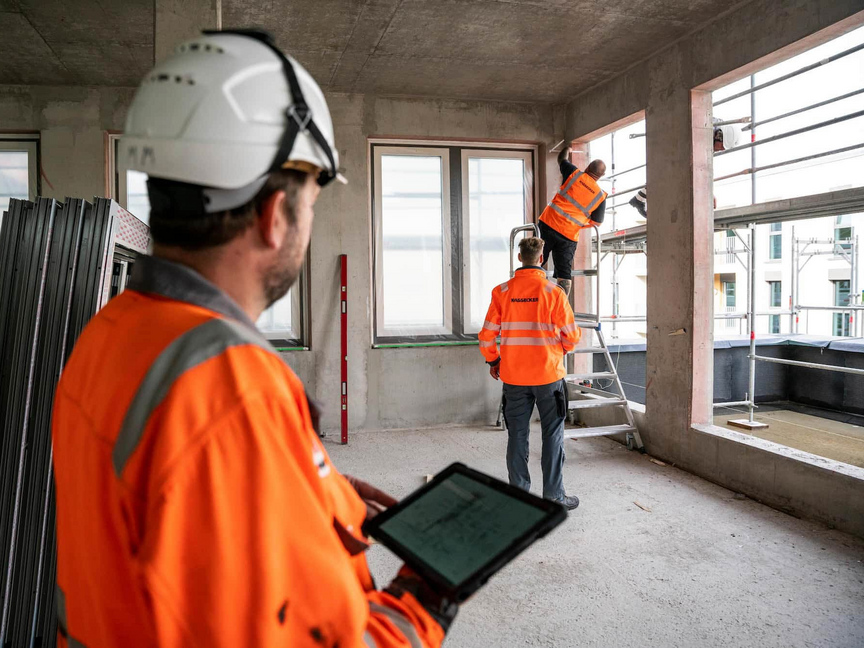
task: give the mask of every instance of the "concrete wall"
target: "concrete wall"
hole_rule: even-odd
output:
[[[710,131],[711,90],[864,23],[861,0],[756,0],[724,14],[707,27],[684,38],[618,76],[575,98],[567,107],[567,138],[585,140],[602,133],[609,125],[643,109],[646,115],[647,181],[653,211],[647,225],[649,242],[647,303],[646,412],[639,427],[649,452],[712,480],[808,516],[843,522],[845,528],[861,533],[860,508],[850,508],[849,496],[859,490],[846,491],[837,499],[830,489],[840,488],[839,473],[835,484],[824,467],[803,461],[795,465],[796,478],[778,478],[776,448],[752,450],[752,443],[736,443],[710,426],[713,347],[711,281],[713,274]],[[849,517],[858,515],[859,524],[852,524]],[[813,487],[822,495],[814,498]]]
[[[69,196],[90,198],[105,195],[105,131],[123,129],[126,110],[132,99],[134,89],[126,88],[47,86],[18,86],[0,85],[0,132],[21,131],[40,133],[41,185],[41,196],[61,198]]]
[[[491,379],[477,347],[372,349],[372,310],[368,146],[367,137],[376,136],[519,140],[551,145],[563,138],[563,110],[538,105],[373,97],[368,95],[336,94],[328,95],[342,165],[350,184],[326,188],[318,202],[311,246],[311,350],[284,353],[285,359],[324,407],[323,429],[333,430],[339,426],[340,367],[338,255],[348,254],[349,278],[349,426],[353,428],[418,427],[450,423],[494,421],[501,385]],[[541,202],[557,189],[559,177],[554,154],[542,156],[546,167],[541,175],[552,180],[541,192]]]

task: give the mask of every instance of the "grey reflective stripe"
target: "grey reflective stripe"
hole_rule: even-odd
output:
[[[568,194],[558,194],[566,200],[575,207],[581,211],[584,215],[588,216],[590,213],[590,211],[579,203],[571,196]]]
[[[547,293],[549,293],[553,292],[556,288],[560,288],[563,292],[563,288],[556,282],[547,280],[547,283],[545,289]]]
[[[382,614],[392,621],[409,642],[411,648],[424,648],[416,629],[408,619],[395,610],[382,606],[370,602],[370,612],[375,613]]]
[[[482,348],[490,347],[494,347],[496,343],[493,339],[493,341],[485,341],[481,340],[478,345]]]
[[[502,328],[500,324],[495,324],[486,320],[485,322],[484,320],[483,328],[492,331],[498,331]]]
[[[533,322],[506,322],[501,325],[502,330],[533,330],[554,331],[555,329],[554,324]]]
[[[66,609],[65,595],[59,585],[55,585],[55,598],[58,621],[58,625],[63,633],[68,636],[68,629]]]
[[[559,193],[562,192],[566,193],[572,186],[576,182],[574,181],[578,180],[585,172],[577,170],[570,178],[569,182],[567,182],[566,186],[562,187]]]
[[[553,346],[560,345],[561,341],[559,337],[504,337],[501,341],[501,346]]]
[[[508,291],[509,289],[509,283],[506,282],[502,284],[499,287],[502,293]]]
[[[580,221],[574,217],[560,209],[558,206],[553,203],[549,203],[549,207],[550,207],[557,213],[568,220],[580,226],[580,227],[585,224],[581,221]]]
[[[165,398],[176,380],[187,371],[221,354],[229,348],[244,345],[255,345],[272,352],[272,346],[262,337],[245,325],[226,319],[214,318],[184,333],[175,340],[162,352],[151,366],[140,385],[129,407],[112,451],[112,460],[116,475],[120,476],[127,462],[139,444],[148,420],[154,411]]]
[[[377,648],[377,644],[371,635],[368,631],[364,633],[363,642],[367,648]]]
[[[55,596],[58,624],[58,628],[62,634],[66,637],[69,648],[87,648],[84,644],[77,640],[69,634],[68,627],[66,607],[65,594],[59,585],[55,585]]]
[[[589,216],[593,211],[602,198],[605,198],[604,194],[601,190],[589,204],[586,209]]]
[[[569,333],[575,331],[578,327],[578,325],[574,322],[575,323],[568,324],[561,328],[561,333]]]

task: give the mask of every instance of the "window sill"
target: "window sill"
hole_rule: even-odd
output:
[[[424,342],[379,343],[373,344],[371,348],[375,349],[408,348],[440,347],[479,346],[479,341],[462,341],[456,340],[454,341]]]

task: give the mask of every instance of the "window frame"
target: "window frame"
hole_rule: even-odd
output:
[[[41,182],[40,171],[41,167],[40,156],[40,137],[36,134],[26,134],[0,133],[0,152],[26,152],[28,156],[28,200],[33,200],[41,193]]]
[[[782,282],[778,280],[775,280],[766,282],[769,284],[769,308],[780,308],[782,305]],[[775,293],[775,287],[776,289],[776,296]],[[775,301],[775,295],[776,297],[776,304]]]
[[[782,223],[770,223],[769,240],[768,261],[779,261],[783,259],[783,238]],[[775,256],[775,239],[779,239],[778,249]]]
[[[526,224],[538,222],[534,207],[538,203],[538,144],[530,142],[496,142],[456,140],[390,138],[368,138],[369,206],[371,238],[372,300],[371,348],[410,347],[420,345],[454,345],[477,344],[477,332],[470,333],[470,271],[468,267],[470,250],[468,202],[467,163],[463,163],[463,153],[469,153],[464,157],[522,157],[527,161],[525,170],[530,186],[526,196]],[[388,333],[384,326],[383,314],[383,275],[382,234],[381,157],[388,154],[399,155],[412,150],[414,155],[423,156],[435,155],[434,151],[447,151],[447,161],[442,178],[442,207],[444,222],[444,289],[445,327],[447,331],[412,335],[401,332],[394,334]]]
[[[526,150],[520,152],[508,150],[481,150],[469,148],[463,148],[461,154],[462,179],[461,183],[462,207],[460,214],[462,221],[461,229],[462,237],[462,272],[461,281],[463,297],[462,308],[462,332],[467,335],[477,336],[482,326],[475,331],[470,323],[471,293],[471,279],[470,246],[471,242],[470,221],[470,158],[503,158],[510,159],[521,158],[524,164],[525,173],[530,179],[531,189],[534,184],[533,159],[533,152]],[[524,212],[529,218],[533,218],[535,206],[533,191],[524,191]]]

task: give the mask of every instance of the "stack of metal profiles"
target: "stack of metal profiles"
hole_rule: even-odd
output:
[[[113,249],[115,203],[102,198],[92,202],[68,198],[63,202],[40,198],[34,202],[11,200],[0,230],[0,450],[0,590],[3,596],[0,632],[0,645],[29,647],[53,645],[56,640],[56,615],[54,600],[56,564],[51,432],[51,413],[54,394],[60,374],[83,327],[107,298]]]

